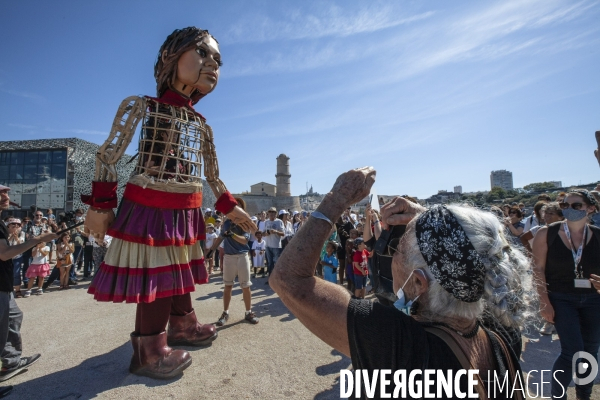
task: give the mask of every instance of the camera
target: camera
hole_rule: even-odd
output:
[[[401,225],[396,226],[391,226],[389,230],[383,230],[374,247],[373,266],[374,283],[373,288],[380,303],[387,305],[393,304],[397,298],[393,288],[392,267],[391,269],[393,255],[397,248],[401,237],[405,232],[407,226]]]
[[[75,212],[73,211],[66,211],[68,212],[63,212],[58,214],[58,218],[57,220],[59,224],[63,224],[64,223],[68,225],[73,225],[76,221],[75,216]]]

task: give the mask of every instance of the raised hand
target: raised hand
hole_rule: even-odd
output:
[[[336,203],[345,208],[365,198],[370,192],[371,188],[375,181],[376,171],[371,167],[363,167],[346,172],[338,177],[331,191],[332,197]]]
[[[382,206],[381,211],[381,220],[382,228],[386,229],[391,225],[406,225],[416,216],[426,210],[423,206],[416,204],[399,196]]]

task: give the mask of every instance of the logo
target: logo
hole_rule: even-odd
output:
[[[575,353],[572,359],[573,381],[578,385],[585,385],[593,382],[598,374],[598,364],[596,358],[590,354],[584,351],[580,351]],[[580,358],[586,360],[581,362],[577,366],[577,362]],[[583,378],[577,377],[583,375],[588,375]]]

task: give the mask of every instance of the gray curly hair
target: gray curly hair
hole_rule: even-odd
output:
[[[454,205],[447,206],[460,224],[484,263],[487,272],[483,296],[479,301],[468,303],[455,298],[436,281],[420,251],[415,232],[416,217],[407,227],[407,233],[403,238],[402,243],[406,264],[402,267],[410,270],[419,269],[425,270],[430,282],[427,295],[429,308],[418,314],[433,321],[441,317],[491,320],[506,327],[519,328],[537,317],[533,309],[536,293],[533,286],[530,261],[520,250],[510,246],[505,237],[503,228],[497,217],[490,212],[482,211],[467,205]]]

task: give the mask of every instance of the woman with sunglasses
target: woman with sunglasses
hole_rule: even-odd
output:
[[[525,224],[521,221],[523,217],[522,211],[517,207],[511,207],[508,213],[508,217],[504,219],[504,224],[508,229],[509,233],[508,238],[511,242],[512,245],[521,246],[521,242],[519,238],[523,233]]]
[[[589,217],[596,211],[597,201],[587,190],[576,189],[567,193],[560,205],[565,221],[556,222],[539,230],[533,240],[534,271],[540,300],[540,311],[543,318],[549,323],[553,323],[560,339],[561,351],[553,366],[552,398],[566,398],[563,389],[571,383],[573,359],[575,352],[584,351],[596,358],[600,344],[600,296],[592,286],[590,280],[590,274],[600,274],[600,229],[589,224]],[[577,399],[590,399],[593,382],[585,385],[576,385]]]

